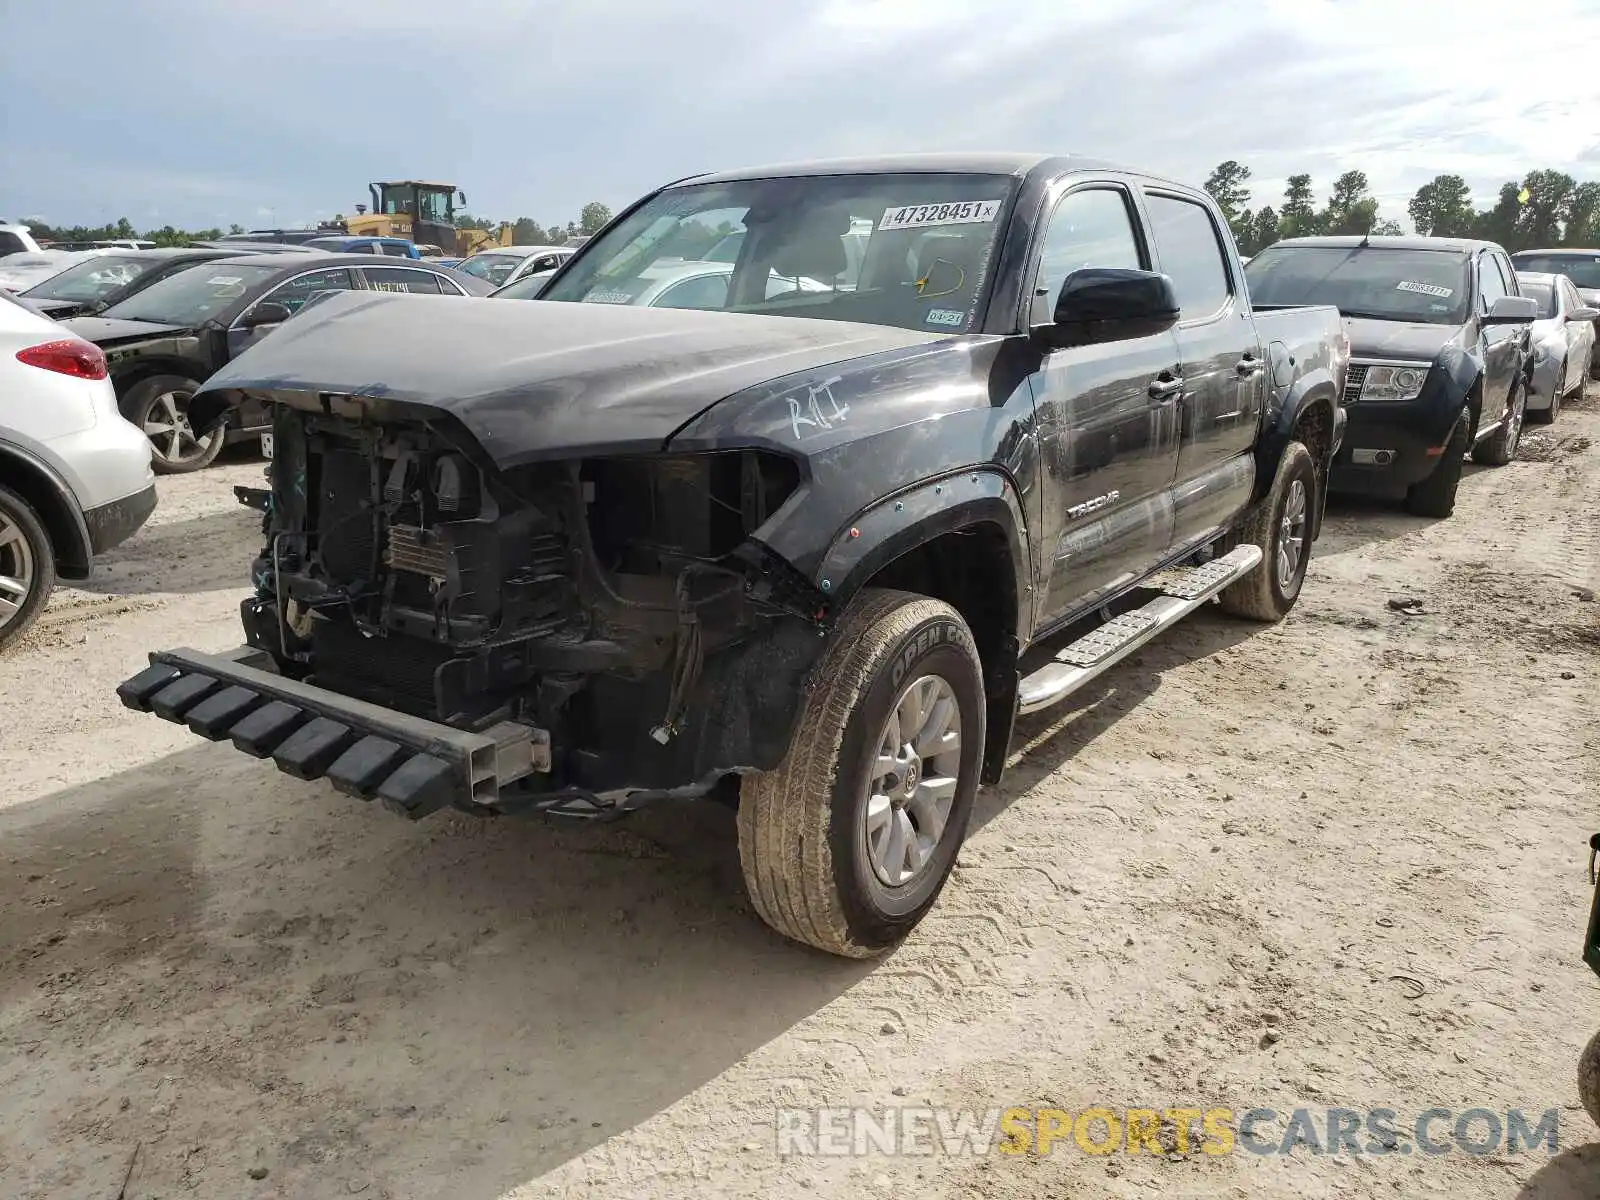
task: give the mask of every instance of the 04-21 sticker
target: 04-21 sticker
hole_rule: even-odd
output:
[[[943,225],[988,223],[995,221],[1000,205],[999,200],[986,200],[899,206],[887,208],[879,222],[880,231]]]

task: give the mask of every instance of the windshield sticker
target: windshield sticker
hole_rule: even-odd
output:
[[[924,320],[928,324],[952,327],[958,327],[963,323],[965,315],[964,311],[934,308],[929,310]]]
[[[208,285],[225,286],[229,286],[238,284],[242,281],[242,277],[236,276],[228,276],[227,275],[210,277],[207,281]]]
[[[932,226],[994,222],[1001,202],[995,200],[900,206],[886,209],[879,223],[879,231]]]
[[[596,290],[588,293],[584,298],[584,302],[588,303],[609,304],[629,304],[633,298],[627,291],[606,290]]]
[[[1441,298],[1449,298],[1453,293],[1453,289],[1431,284],[1408,281],[1402,281],[1396,285],[1396,290]]]

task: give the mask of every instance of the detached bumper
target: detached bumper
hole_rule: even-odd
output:
[[[222,655],[209,655],[185,648],[150,653],[151,666],[123,682],[116,691],[125,706],[179,723],[211,741],[231,740],[236,748],[257,758],[271,757],[281,770],[303,780],[328,779],[339,791],[367,800],[378,799],[393,811],[417,820],[447,806],[479,811],[495,808],[503,785],[551,767],[548,733],[510,721],[481,732],[466,731],[357,700],[276,674],[265,654],[247,646]]]

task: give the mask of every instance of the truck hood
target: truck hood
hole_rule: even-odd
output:
[[[794,373],[947,340],[949,335],[873,325],[761,315],[579,303],[474,299],[348,292],[332,296],[284,325],[212,375],[191,403],[191,416],[202,430],[249,395],[308,408],[325,392],[374,400],[373,413],[440,410],[457,419],[501,469],[573,455],[640,452],[657,449],[684,424],[725,397]]]
[[[1451,325],[1347,318],[1345,324],[1354,359],[1393,359],[1432,362],[1443,348],[1458,339],[1463,327]]]
[[[100,317],[76,317],[61,322],[63,326],[77,335],[102,347],[166,336],[176,333],[192,333],[194,329],[184,326]]]

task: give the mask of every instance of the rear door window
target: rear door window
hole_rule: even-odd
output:
[[[1147,199],[1154,241],[1161,271],[1171,278],[1185,322],[1205,319],[1219,314],[1231,296],[1229,274],[1220,234],[1208,209],[1197,202],[1170,196],[1150,195]]]

